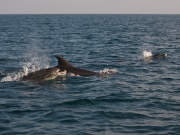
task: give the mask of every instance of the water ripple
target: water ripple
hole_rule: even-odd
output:
[[[180,113],[179,85],[180,79],[179,75],[180,39],[179,15],[0,15],[0,37],[1,35],[0,45],[0,134],[7,135],[12,134],[17,135],[22,134],[33,135],[31,134],[78,135],[111,135],[127,134],[138,135],[151,135],[162,134],[175,135],[180,133]],[[22,76],[30,72],[57,65],[56,54],[60,54],[66,58],[72,64],[77,67],[98,72],[100,76],[84,77],[66,77],[38,83],[23,82],[19,81]],[[143,51],[147,55],[166,52],[169,56],[165,59],[161,59],[145,61]]]

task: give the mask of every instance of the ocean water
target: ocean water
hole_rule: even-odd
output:
[[[44,134],[53,135],[176,135],[180,134],[180,15],[0,15],[0,135],[40,135]],[[60,54],[72,64],[77,67],[94,71],[101,73],[103,76],[93,76],[87,77],[73,76],[59,77],[56,79],[39,83],[25,82],[19,81],[22,76],[31,72],[41,69],[55,66],[57,65],[56,54]],[[167,58],[163,59],[144,61],[142,57],[164,52],[168,54]]]

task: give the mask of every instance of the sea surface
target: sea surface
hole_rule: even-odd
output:
[[[180,15],[0,15],[0,135],[180,135]],[[58,54],[61,55],[73,65],[80,68],[97,72],[101,74],[100,76],[81,77],[82,76],[69,76],[59,77],[53,80],[40,82],[42,83],[19,81],[23,76],[31,72],[57,65],[57,59],[53,56]],[[149,55],[164,52],[168,54],[167,59],[148,60],[144,60],[145,55]]]

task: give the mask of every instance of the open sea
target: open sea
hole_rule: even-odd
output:
[[[180,135],[180,15],[0,15],[0,135]],[[60,54],[73,65],[80,68],[98,72],[104,74],[101,76],[93,76],[87,77],[73,76],[59,77],[56,79],[39,83],[25,82],[20,81],[23,75],[37,70],[57,66],[57,60],[53,55]],[[166,59],[143,61],[145,53],[152,54],[164,52],[169,55]]]

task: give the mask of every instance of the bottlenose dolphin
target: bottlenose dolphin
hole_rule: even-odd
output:
[[[55,55],[55,57],[56,57],[58,61],[58,65],[54,67],[45,69],[42,69],[38,71],[32,72],[24,76],[19,80],[24,81],[32,80],[36,81],[47,80],[51,80],[57,78],[57,77],[67,75],[65,74],[72,76],[88,76],[97,75],[98,73],[91,71],[78,68],[77,68],[73,66],[66,60],[61,56],[59,55]]]
[[[167,53],[158,53],[151,56],[143,58],[145,59],[143,60],[154,60],[162,58],[167,58]]]
[[[82,69],[75,67],[72,65],[66,60],[61,56],[59,55],[55,55],[55,57],[56,57],[58,61],[58,65],[56,67],[60,69],[61,71],[65,71],[63,70],[67,71],[67,75],[84,76],[90,76],[97,75],[98,73],[91,71],[83,69]]]

